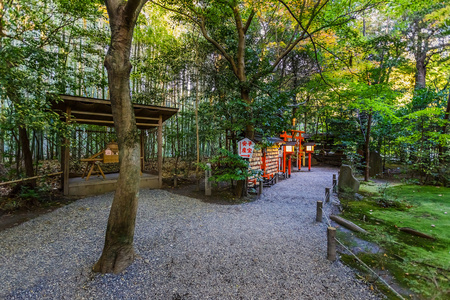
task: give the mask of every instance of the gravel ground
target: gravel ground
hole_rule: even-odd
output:
[[[101,254],[106,224],[112,197],[112,193],[84,199],[0,233],[0,298],[11,299],[380,299],[365,284],[355,279],[354,272],[338,261],[332,263],[326,260],[326,223],[315,223],[316,201],[324,198],[324,187],[331,186],[333,172],[337,174],[337,169],[315,167],[312,172],[293,173],[292,178],[264,190],[264,195],[254,202],[235,205],[208,204],[195,199],[173,194],[162,190],[141,190],[135,237],[135,249],[138,256],[134,264],[119,275],[104,275],[92,273],[90,269]],[[331,206],[327,204],[324,211],[331,211]]]

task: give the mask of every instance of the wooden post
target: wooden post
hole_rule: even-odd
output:
[[[325,201],[326,203],[330,202],[330,188],[325,188]]]
[[[323,202],[321,201],[317,201],[317,207],[316,218],[316,222],[322,222],[322,214]]]
[[[308,171],[311,171],[311,162],[312,152],[309,152],[308,159]]]
[[[62,183],[63,191],[64,195],[69,195],[69,183],[70,161],[70,141],[68,138],[64,138],[64,141],[61,150],[62,150],[61,157],[61,171],[63,172],[62,177]],[[66,124],[70,124],[71,107],[67,105],[66,112]]]
[[[157,160],[158,176],[158,180],[159,188],[162,188],[162,160],[163,162],[162,153],[162,115],[159,116],[157,135]]]
[[[336,228],[332,227],[328,227],[327,230],[327,259],[331,261],[337,260],[336,259],[336,238],[335,240],[336,234]]]
[[[145,134],[144,136],[144,131],[145,130],[141,129],[140,140],[140,154],[141,168],[141,172],[145,171],[144,170],[144,164],[145,154],[144,150],[145,150],[144,140]]]
[[[288,175],[290,179],[291,177],[291,167],[292,159],[291,161],[292,155],[289,155],[288,164]]]
[[[259,196],[263,194],[263,181],[260,181],[259,184],[258,190],[258,194]]]
[[[211,181],[210,183],[209,179],[211,176],[211,164],[209,163],[207,163],[207,170],[205,170],[205,195],[207,196],[211,196]]]
[[[336,193],[337,189],[337,183],[336,174],[333,174],[333,183],[332,181],[333,189],[333,193]]]
[[[197,176],[196,181],[196,187],[195,191],[198,191],[196,192],[200,191],[200,179],[197,171],[196,173],[196,178]]]

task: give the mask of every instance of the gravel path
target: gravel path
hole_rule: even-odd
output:
[[[84,199],[0,233],[0,298],[9,299],[380,299],[365,284],[355,279],[354,273],[338,261],[332,263],[326,260],[326,224],[315,222],[316,201],[323,199],[324,188],[331,185],[333,172],[337,174],[337,169],[325,168],[314,168],[312,172],[293,173],[292,178],[264,190],[264,195],[254,202],[237,205],[217,205],[159,190],[141,190],[135,237],[136,262],[119,275],[103,275],[91,273],[90,269],[101,254],[106,224],[112,197],[112,193]],[[328,204],[324,210],[331,210]]]

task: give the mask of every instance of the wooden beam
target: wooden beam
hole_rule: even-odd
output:
[[[110,100],[106,100],[94,98],[65,95],[60,94],[59,97],[64,100],[72,101],[77,102],[85,102],[94,103],[98,104],[111,105],[111,101]],[[142,109],[152,110],[156,113],[157,113],[162,111],[171,113],[170,112],[174,113],[178,112],[178,108],[165,107],[161,106],[149,105],[137,104],[133,104],[133,108],[135,109],[144,108]]]
[[[135,116],[136,119],[143,120],[150,120],[159,121],[159,118],[147,117]]]
[[[157,158],[158,176],[159,188],[162,188],[162,161],[163,163],[162,154],[162,115],[160,115],[159,118],[157,136]]]
[[[104,116],[111,117],[111,118],[113,117],[112,114],[104,113],[91,112],[85,111],[72,110],[72,114],[82,114],[87,115]]]
[[[80,114],[87,115],[100,116],[104,116],[113,118],[112,114],[105,113],[101,113],[84,111],[72,110],[71,114]],[[136,119],[143,120],[148,120],[159,121],[159,118],[151,117],[135,116]]]
[[[84,119],[73,119],[73,122],[80,123],[94,123],[109,124],[114,125],[114,121],[102,120]],[[136,123],[137,126],[150,127],[158,127],[159,125],[159,124],[141,123]],[[159,122],[159,119],[158,120]]]

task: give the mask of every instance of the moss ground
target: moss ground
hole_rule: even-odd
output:
[[[370,182],[362,184],[360,192],[366,197],[363,201],[348,201],[341,198],[344,208],[343,217],[353,221],[371,233],[363,238],[376,243],[385,249],[384,253],[370,254],[372,253],[359,254],[360,258],[372,267],[381,270],[387,270],[404,287],[414,293],[407,298],[421,299],[450,299],[449,271],[450,267],[450,189],[442,187],[409,185],[401,185],[389,187],[378,183]],[[435,240],[426,239],[400,231],[400,227],[408,227],[432,236]],[[343,256],[344,260],[351,264],[352,258]]]

